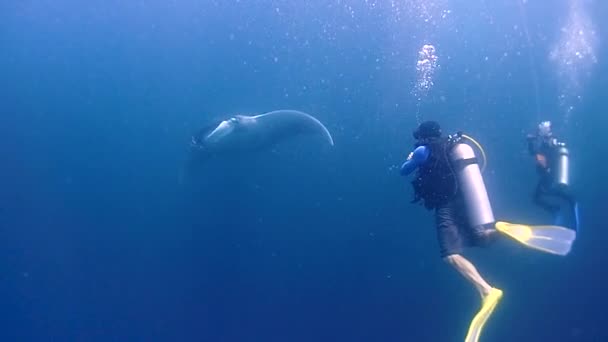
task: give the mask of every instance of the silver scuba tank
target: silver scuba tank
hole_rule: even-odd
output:
[[[565,145],[566,144],[560,144],[557,148],[555,154],[556,159],[553,166],[553,175],[556,185],[561,186],[569,187],[569,152]]]
[[[473,150],[468,144],[458,142],[451,150],[450,157],[454,170],[457,176],[460,190],[464,198],[469,224],[474,227],[494,224],[495,220],[492,209],[481,173],[477,159]]]

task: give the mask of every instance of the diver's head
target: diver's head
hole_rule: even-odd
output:
[[[539,137],[546,138],[550,137],[552,135],[551,126],[551,122],[549,121],[543,121],[538,125],[537,134]]]
[[[435,121],[426,121],[421,123],[418,127],[413,133],[414,138],[418,140],[432,138],[437,138],[441,136],[442,132],[439,124]]]

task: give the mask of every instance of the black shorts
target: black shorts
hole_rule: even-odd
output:
[[[455,254],[462,254],[464,248],[475,246],[484,246],[487,242],[486,228],[482,226],[478,227],[471,227],[466,216],[466,210],[462,197],[458,196],[446,204],[435,209],[435,214],[438,240],[441,258]]]

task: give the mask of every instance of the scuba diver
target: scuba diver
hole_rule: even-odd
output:
[[[490,285],[480,274],[476,267],[462,255],[465,248],[477,246],[481,247],[488,246],[498,238],[501,233],[529,247],[553,254],[566,255],[569,251],[575,236],[575,232],[562,227],[552,226],[531,226],[495,221],[481,173],[481,169],[485,168],[485,154],[479,144],[472,138],[460,132],[454,135],[442,136],[441,126],[436,121],[424,121],[412,134],[417,141],[413,150],[400,169],[401,175],[406,176],[417,170],[416,176],[412,182],[414,193],[413,203],[420,202],[429,210],[434,210],[437,236],[441,257],[475,287],[481,296],[482,307],[471,322],[465,341],[470,342],[478,341],[483,327],[504,294],[501,290]],[[466,141],[473,143],[480,151],[484,158],[482,168],[472,148]]]
[[[529,153],[535,157],[537,171],[539,178],[533,198],[535,203],[552,214],[556,225],[564,225],[572,229],[577,231],[579,224],[578,205],[571,190],[569,182],[569,152],[565,143],[559,141],[553,134],[550,121],[543,121],[538,125],[536,134],[527,134],[527,140]]]

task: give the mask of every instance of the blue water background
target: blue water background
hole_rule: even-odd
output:
[[[415,81],[417,52],[424,43],[435,44],[440,59],[433,89],[419,107],[424,118],[440,120],[447,131],[465,130],[482,142],[490,159],[485,178],[497,218],[541,224],[551,220],[530,203],[536,175],[522,137],[542,118],[551,119],[571,146],[574,182],[581,205],[582,233],[567,258],[543,255],[506,242],[468,254],[491,283],[505,290],[505,298],[484,331],[484,341],[603,341],[608,339],[606,256],[605,208],[607,152],[606,45],[599,43],[598,58],[581,102],[566,125],[557,102],[558,80],[547,57],[568,12],[566,1],[529,1],[526,7],[532,48],[523,33],[521,11],[516,1],[459,1],[448,4],[449,16],[428,24],[414,18],[407,4],[398,3],[399,17],[390,2],[356,1],[36,1],[3,1],[0,5],[0,170],[0,340],[13,341],[461,341],[479,302],[475,291],[439,259],[431,213],[409,202],[412,195],[408,180],[399,177],[397,168],[411,148],[417,102],[410,92]],[[252,114],[288,107],[311,113],[328,125],[337,145],[331,149],[313,138],[296,140],[272,152],[208,167],[195,184],[184,186],[177,182],[191,134],[207,122],[237,113]],[[600,37],[605,37],[607,3],[586,2]],[[532,68],[538,75],[540,93],[535,96]]]

